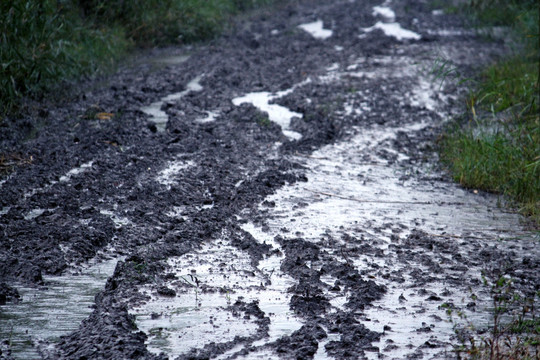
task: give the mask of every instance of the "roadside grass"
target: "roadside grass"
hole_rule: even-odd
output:
[[[531,218],[536,228],[540,227],[540,167],[539,60],[540,50],[538,33],[539,12],[537,0],[470,0],[464,6],[453,7],[452,12],[467,12],[474,17],[474,22],[484,35],[486,27],[501,26],[508,28],[514,47],[509,56],[488,67],[473,79],[463,79],[458,70],[444,62],[436,65],[435,75],[441,78],[452,78],[466,84],[469,88],[469,94],[466,99],[467,112],[450,125],[440,141],[440,155],[455,180],[467,188],[478,189],[501,194],[523,214]],[[461,321],[453,321],[460,345],[455,348],[458,358],[488,360],[540,359],[540,320],[538,316],[540,293],[523,294],[510,278],[502,275],[500,270],[486,273],[483,284],[490,289],[491,305],[487,308],[490,318],[486,328],[478,329],[469,321],[462,310],[446,307],[450,316],[457,315]]]
[[[518,40],[514,54],[484,70],[476,81],[470,82],[472,88],[467,99],[467,115],[460,121],[456,121],[446,134],[441,139],[441,158],[451,171],[453,178],[467,188],[481,189],[486,191],[503,194],[525,215],[530,216],[537,226],[540,224],[540,142],[538,8],[536,2],[526,1],[514,1],[506,2],[485,0],[476,2],[473,8],[478,14],[479,21],[485,23],[491,19],[489,24],[508,25],[510,21],[514,30],[513,36]]]
[[[123,50],[127,48],[127,42],[118,29],[95,29],[90,27],[78,16],[75,8],[63,5],[55,0],[30,0],[26,1],[0,1],[0,31],[1,35],[0,48],[0,116],[15,109],[19,97],[26,96],[38,97],[47,91],[61,86],[61,82],[73,79],[82,74],[89,74],[116,59]]]
[[[15,0],[0,2],[0,123],[9,115],[16,114],[22,97],[39,99],[86,76],[90,76],[112,69],[117,62],[134,48],[180,44],[211,39],[227,27],[232,16],[244,11],[271,4],[277,0],[114,0]]]

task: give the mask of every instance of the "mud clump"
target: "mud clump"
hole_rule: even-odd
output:
[[[167,356],[159,356],[149,353],[145,344],[147,337],[145,333],[137,330],[134,316],[128,313],[128,308],[124,301],[129,298],[134,304],[146,299],[134,289],[134,284],[144,284],[152,280],[162,269],[158,262],[148,260],[139,256],[132,256],[124,262],[119,262],[112,277],[108,280],[104,290],[96,296],[94,310],[88,319],[84,320],[78,330],[62,338],[53,351],[48,352],[45,348],[41,347],[45,359],[82,358],[94,358],[98,357],[121,358],[167,359]],[[81,344],[81,338],[86,340]]]
[[[276,341],[275,344],[276,351],[282,358],[289,359],[307,359],[312,358],[317,351],[319,342],[327,336],[324,330],[318,325],[304,325],[298,330],[294,332],[289,336],[283,337]]]
[[[372,343],[378,341],[380,338],[380,334],[369,330],[355,319],[353,315],[349,313],[339,313],[330,318],[332,322],[329,326],[329,333],[337,333],[341,334],[341,339],[338,341],[330,341],[325,347],[327,352],[334,357],[341,359],[353,359],[358,358],[360,354],[364,354],[364,351],[372,351],[379,352],[378,348],[372,346]]]
[[[5,283],[0,283],[0,305],[4,305],[8,302],[16,302],[20,300],[20,296],[18,291],[17,290],[17,289],[10,286]]]
[[[99,357],[118,358],[168,359],[164,356],[156,356],[149,353],[145,345],[147,337],[142,331],[136,331],[133,316],[129,315],[126,306],[115,305],[116,301],[111,299],[108,293],[104,293],[96,298],[96,308],[89,318],[83,322],[78,330],[71,334],[62,338],[56,347],[58,352],[44,357],[45,359],[80,358],[94,358]],[[81,345],[80,337],[84,333],[85,343]]]
[[[322,291],[318,288],[301,281],[294,289],[295,293],[300,293],[301,295],[296,294],[291,297],[290,304],[291,309],[293,310],[299,315],[305,318],[313,317],[326,312],[330,307],[329,301],[323,295]]]

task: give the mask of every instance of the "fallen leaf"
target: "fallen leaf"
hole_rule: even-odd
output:
[[[100,120],[110,120],[114,115],[113,113],[101,112],[100,112],[96,114],[96,118]]]

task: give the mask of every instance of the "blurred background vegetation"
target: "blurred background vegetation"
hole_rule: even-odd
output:
[[[232,15],[269,3],[273,0],[1,0],[0,5],[0,121],[3,116],[17,110],[18,100],[24,96],[38,97],[67,81],[90,75],[110,65],[132,48],[178,44],[210,39],[221,32]]]

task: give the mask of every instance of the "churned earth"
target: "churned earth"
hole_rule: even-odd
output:
[[[539,240],[521,226],[519,216],[500,210],[497,197],[463,189],[449,182],[438,165],[433,143],[446,120],[462,111],[459,87],[430,74],[443,63],[467,74],[505,52],[504,39],[487,40],[464,28],[462,20],[424,1],[290,1],[273,9],[261,10],[239,21],[228,33],[208,44],[150,51],[107,78],[85,84],[72,101],[28,105],[35,115],[3,122],[0,132],[0,150],[14,166],[0,178],[0,358],[91,359],[105,358],[184,359],[441,359],[456,358],[454,325],[446,316],[447,309],[464,309],[469,321],[484,329],[490,322],[490,294],[481,277],[511,276],[519,293],[528,297],[539,290]]]

